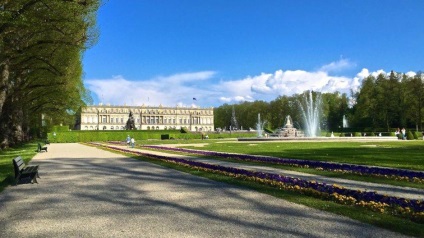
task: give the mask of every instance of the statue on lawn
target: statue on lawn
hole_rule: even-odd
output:
[[[136,130],[135,123],[135,121],[133,117],[132,111],[130,111],[129,117],[126,123],[126,130]]]

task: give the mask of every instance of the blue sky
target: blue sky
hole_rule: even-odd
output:
[[[280,95],[290,95],[311,89],[326,92],[338,91],[349,93],[351,89],[356,90],[364,77],[370,74],[394,71],[411,74],[424,68],[424,1],[418,0],[343,0],[301,0],[297,1],[289,0],[196,0],[106,0],[98,12],[98,26],[100,34],[97,44],[85,52],[83,60],[85,85],[91,90],[95,105],[101,102],[116,105],[147,105],[216,107],[225,103],[259,100],[271,101]]]

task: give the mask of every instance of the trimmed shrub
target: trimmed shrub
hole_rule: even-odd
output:
[[[418,135],[421,134],[420,132],[416,131],[414,131],[413,136],[416,141],[420,136]]]
[[[414,140],[414,136],[411,131],[407,131],[407,140]]]
[[[161,134],[161,140],[165,140],[170,139],[170,135],[168,134]]]
[[[185,127],[181,127],[180,132],[183,133],[188,133],[188,129]]]

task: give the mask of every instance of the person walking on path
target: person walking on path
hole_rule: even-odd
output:
[[[135,139],[133,138],[131,138],[131,147],[134,148],[135,144]]]
[[[131,139],[129,135],[128,135],[126,139],[127,147],[131,147],[130,146]]]
[[[402,139],[405,140],[406,140],[406,132],[405,128],[402,128],[401,132],[402,136]]]
[[[395,135],[399,140],[400,138],[400,130],[398,127],[395,133]]]

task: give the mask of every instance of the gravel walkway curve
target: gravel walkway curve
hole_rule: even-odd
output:
[[[51,144],[48,152],[38,153],[30,163],[40,165],[40,175],[39,184],[24,184],[6,188],[0,195],[0,237],[386,237],[403,237],[402,235],[368,225],[343,217],[295,204],[263,194],[187,174],[91,147],[78,144]]]

